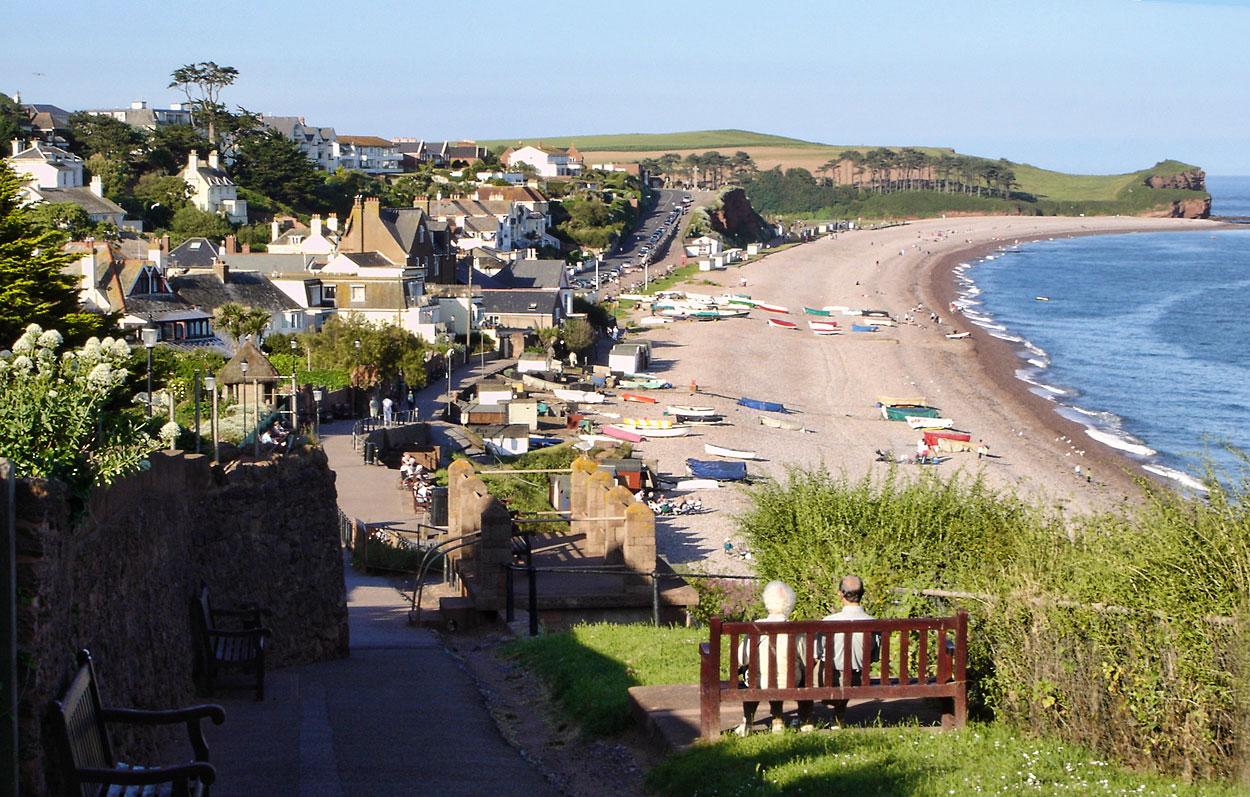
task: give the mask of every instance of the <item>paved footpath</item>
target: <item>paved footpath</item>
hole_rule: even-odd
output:
[[[344,564],[351,635],[351,656],[342,660],[268,672],[264,703],[253,702],[245,678],[226,677],[215,700],[227,708],[226,724],[206,727],[218,779],[212,790],[216,797],[251,795],[335,797],[361,795],[544,795],[556,793],[540,772],[501,737],[473,680],[429,630],[408,626],[406,598],[387,579],[360,575]],[[346,512],[369,522],[403,519],[393,470],[360,464],[361,456],[351,450],[350,424],[322,428],[326,451],[339,477],[340,504]]]

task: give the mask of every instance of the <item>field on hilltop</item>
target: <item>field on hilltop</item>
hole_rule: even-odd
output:
[[[740,150],[749,154],[760,170],[802,168],[816,175],[823,165],[846,150],[869,151],[879,145],[831,145],[742,130],[711,130],[656,134],[630,134],[550,137],[521,139],[518,143],[562,147],[577,146],[588,162],[635,162],[673,152],[684,155],[715,150],[728,155]],[[1015,190],[1048,200],[1074,202],[1112,200],[1122,197],[1122,191],[1141,182],[1148,174],[1176,174],[1196,167],[1173,161],[1165,161],[1151,168],[1125,174],[1103,175],[1068,174],[1025,164],[1011,164],[1016,178]],[[950,148],[916,146],[917,150],[931,156],[959,154]],[[479,141],[487,147],[517,146],[518,140]]]

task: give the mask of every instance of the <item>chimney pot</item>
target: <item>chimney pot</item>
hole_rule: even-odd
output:
[[[101,176],[96,175],[91,178],[90,191],[98,197],[103,197],[103,188]]]
[[[209,153],[208,160],[209,167],[215,169],[219,168],[219,156],[218,151],[214,150]]]
[[[13,139],[11,143],[12,151],[12,155],[15,156],[19,154],[22,150],[22,142],[17,139]]]

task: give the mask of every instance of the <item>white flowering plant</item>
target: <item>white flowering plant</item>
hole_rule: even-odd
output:
[[[61,333],[31,324],[10,350],[0,351],[0,455],[13,461],[18,475],[32,477],[55,477],[83,495],[94,484],[105,484],[137,468],[161,445],[145,431],[143,420],[136,414],[113,411],[105,407],[127,377],[125,365],[131,352],[125,340],[107,337],[102,340],[92,337],[78,350],[58,351],[63,341]]]

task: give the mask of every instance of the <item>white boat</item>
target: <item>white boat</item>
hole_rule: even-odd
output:
[[[673,323],[673,318],[657,316],[647,316],[639,319],[638,324],[645,326],[656,326]]]
[[[679,437],[688,435],[692,429],[689,425],[682,424],[680,425],[674,425],[667,428],[658,428],[630,427],[630,429],[647,438],[672,437]]]
[[[912,429],[922,430],[923,429],[946,429],[954,426],[954,420],[949,418],[934,418],[911,416],[904,416],[905,420]]]
[[[704,444],[706,454],[735,459],[752,460],[757,459],[757,453],[753,451],[738,450],[711,444]]]
[[[970,337],[971,333],[969,332],[957,332],[953,333],[949,333],[945,335],[946,338],[954,340],[959,339],[964,339]]]
[[[671,419],[654,419],[632,418],[621,418],[617,425],[627,426],[635,428],[654,429],[664,429],[673,427],[674,423]]]
[[[758,416],[760,424],[770,427],[794,431],[806,431],[804,424],[796,421],[774,418],[767,416]]]
[[[599,392],[565,389],[554,389],[553,394],[561,400],[582,403],[589,403],[594,404],[606,402],[606,396]]]
[[[653,295],[629,293],[622,293],[617,298],[622,300],[639,301],[651,302],[656,298]]]
[[[691,417],[704,417],[718,414],[714,407],[706,406],[674,405],[669,405],[667,409],[669,414]]]
[[[684,479],[676,482],[673,491],[684,492],[705,489],[717,489],[721,486],[718,481],[709,479]]]
[[[591,443],[592,445],[600,443],[616,444],[620,442],[619,440],[605,435],[589,434],[579,434],[579,439],[585,442]]]

